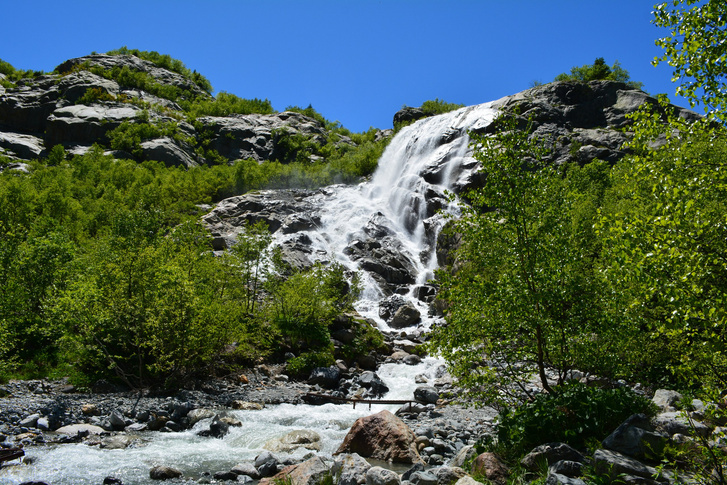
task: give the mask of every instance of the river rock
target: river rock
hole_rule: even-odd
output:
[[[460,479],[467,475],[467,472],[463,469],[459,467],[442,466],[436,469],[435,474],[437,478],[437,485],[452,485]]]
[[[341,377],[340,371],[337,366],[332,366],[330,367],[320,367],[313,369],[308,379],[308,383],[312,385],[319,385],[328,389],[333,389],[337,388]]]
[[[467,475],[456,482],[455,485],[484,485],[480,482],[471,477],[471,476]]]
[[[149,475],[151,479],[156,480],[163,480],[179,478],[182,476],[182,472],[174,468],[167,466],[156,466],[151,469]]]
[[[209,425],[208,429],[201,430],[197,434],[200,436],[206,436],[218,438],[222,438],[228,433],[230,425],[224,421],[220,415],[215,415]]]
[[[414,434],[403,421],[388,411],[384,410],[376,414],[357,419],[344,439],[336,453],[357,453],[361,456],[388,461],[404,463],[416,463],[422,461],[416,448],[415,443],[416,438]]]
[[[56,433],[63,434],[71,436],[75,436],[79,434],[79,433],[84,434],[98,435],[104,433],[105,431],[102,427],[94,425],[88,424],[84,424],[80,423],[78,424],[74,424],[61,427],[56,430]]]
[[[299,448],[303,448],[314,451],[320,451],[321,447],[321,437],[316,432],[309,430],[296,430],[288,433],[283,437],[266,442],[263,448],[276,453],[291,453]]]
[[[363,485],[366,481],[366,472],[372,467],[366,460],[356,453],[350,454],[342,454],[336,457],[331,472],[334,477],[334,483],[337,485]]]
[[[262,485],[278,483],[289,480],[291,484],[300,485],[318,485],[322,483],[325,477],[331,473],[328,465],[319,456],[315,456],[297,465],[292,465],[287,467],[270,479],[263,480],[259,483]]]
[[[397,309],[388,324],[393,328],[398,329],[413,326],[417,324],[421,321],[421,314],[417,308],[411,302],[407,302]]]
[[[261,410],[265,408],[264,404],[253,402],[236,400],[231,403],[232,409],[249,411],[252,410]]]
[[[391,470],[379,466],[375,466],[368,469],[366,473],[366,479],[365,481],[366,485],[400,485],[401,481],[399,475]]]
[[[230,470],[238,476],[242,475],[250,477],[251,479],[258,480],[261,478],[261,475],[254,465],[249,463],[242,463],[235,466]]]
[[[389,388],[374,371],[363,371],[357,381],[359,385],[369,390],[369,395],[372,397],[379,397],[389,392]]]
[[[254,465],[258,471],[261,476],[266,477],[270,477],[274,475],[278,472],[278,465],[281,463],[278,457],[269,451],[264,451],[259,455],[255,458]]]
[[[431,386],[420,386],[415,389],[414,393],[414,397],[418,402],[426,404],[436,404],[439,399],[439,394],[435,388]]]
[[[191,426],[202,420],[214,417],[216,413],[213,410],[204,408],[198,408],[190,411],[187,415]]]

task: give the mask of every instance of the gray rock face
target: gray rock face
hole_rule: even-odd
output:
[[[278,469],[278,466],[280,462],[277,456],[272,453],[268,451],[264,451],[259,455],[255,458],[254,465],[261,476],[265,477],[269,477],[275,475]]]
[[[0,147],[10,152],[20,159],[32,159],[37,158],[42,154],[45,149],[43,140],[35,136],[18,133],[6,133],[0,132]],[[10,153],[5,154],[10,156]]]
[[[141,110],[134,106],[121,103],[112,103],[114,104],[89,106],[83,105],[74,105],[56,109],[47,119],[45,143],[49,146],[71,142],[75,144],[86,145],[104,141],[107,133],[125,121],[130,121],[136,119],[137,115]]]
[[[156,139],[148,140],[141,143],[145,159],[161,161],[167,166],[180,166],[188,168],[194,167],[199,165],[198,160],[192,155],[193,151],[190,146],[185,150],[180,147],[175,141],[167,137]]]
[[[422,403],[429,404],[436,404],[439,398],[439,395],[435,388],[430,386],[421,386],[416,388],[414,392],[414,396],[416,400]]]

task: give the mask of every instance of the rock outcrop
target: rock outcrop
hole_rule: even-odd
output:
[[[96,54],[69,60],[58,66],[53,74],[22,80],[14,87],[0,91],[0,154],[10,158],[28,160],[45,156],[54,145],[61,145],[73,153],[84,153],[94,143],[110,148],[108,134],[123,122],[174,123],[179,136],[144,139],[140,151],[132,155],[141,160],[158,160],[169,166],[191,167],[209,162],[205,157],[212,153],[230,162],[240,159],[288,161],[284,149],[286,137],[300,135],[315,143],[326,144],[329,132],[321,121],[296,112],[261,114],[198,117],[193,125],[184,121],[185,113],[177,102],[198,100],[209,101],[212,97],[188,77],[132,55],[115,55]],[[178,96],[173,101],[152,93],[165,90]],[[337,144],[354,144],[348,137],[339,136]],[[133,158],[129,153],[115,153],[120,158]],[[141,83],[135,76],[142,76],[145,81]]]

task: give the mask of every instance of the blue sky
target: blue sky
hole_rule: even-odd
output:
[[[533,81],[549,82],[558,74],[603,57],[610,66],[616,59],[650,93],[668,93],[674,100],[669,66],[652,67],[651,60],[662,52],[653,42],[667,33],[651,24],[653,0],[366,0],[335,0],[142,1],[132,0],[56,1],[2,1],[3,37],[0,58],[21,69],[51,70],[66,59],[125,46],[172,55],[207,77],[216,91],[226,91],[242,97],[269,99],[278,111],[290,105],[312,106],[328,119],[337,120],[353,131],[391,127],[394,113],[404,105],[417,106],[429,98],[470,105],[489,101],[527,89]]]

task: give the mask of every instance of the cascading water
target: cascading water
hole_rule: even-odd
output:
[[[350,254],[358,241],[384,241],[396,249],[411,268],[411,278],[396,286],[396,291],[422,309],[422,315],[426,315],[426,305],[415,297],[415,289],[430,279],[436,266],[435,239],[442,222],[442,213],[456,210],[448,205],[445,191],[452,190],[473,166],[468,149],[467,130],[482,130],[497,115],[491,104],[484,104],[425,119],[401,130],[387,148],[371,181],[354,187],[340,186],[330,188],[319,195],[320,228],[307,234],[321,259],[333,258],[363,275],[364,292],[357,308],[360,313],[377,321],[383,330],[390,329],[378,316],[379,301],[386,292],[379,277]],[[122,450],[107,450],[80,444],[35,448],[32,452],[34,465],[11,467],[0,470],[0,484],[17,484],[31,480],[42,480],[55,485],[74,484],[99,484],[108,475],[121,476],[126,485],[153,483],[149,478],[149,468],[159,464],[172,465],[193,478],[203,471],[231,469],[237,463],[253,460],[267,441],[298,429],[313,430],[321,436],[321,454],[330,457],[356,418],[387,409],[393,410],[397,407],[378,405],[371,407],[327,404],[323,406],[296,405],[277,405],[258,411],[233,411],[234,416],[243,424],[221,439],[199,437],[195,432],[206,423],[200,422],[195,429],[178,433],[141,433],[138,445]],[[428,373],[432,379],[440,362],[429,357],[417,366],[386,364],[376,371],[391,390],[386,399],[411,399],[415,388],[414,376]],[[421,326],[427,328],[432,320],[424,318]],[[289,236],[275,236],[279,244]]]
[[[391,330],[379,316],[379,302],[385,294],[380,275],[351,256],[358,242],[369,240],[390,245],[400,258],[398,263],[410,267],[410,280],[405,280],[394,291],[402,295],[418,308],[424,317],[419,327],[427,330],[432,320],[427,317],[427,306],[415,296],[416,289],[430,280],[437,265],[436,254],[436,237],[443,222],[443,214],[455,212],[456,208],[450,204],[446,193],[454,189],[474,168],[470,154],[468,130],[483,130],[495,118],[497,111],[489,102],[421,120],[401,130],[386,149],[370,182],[355,186],[338,186],[316,201],[320,208],[320,227],[315,231],[307,231],[316,251],[323,258],[333,258],[363,276],[363,293],[356,307],[359,313],[378,322],[380,329]],[[281,243],[292,236],[280,235],[276,242]]]

